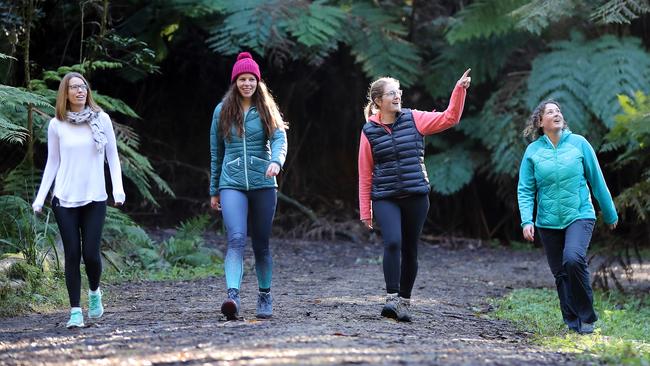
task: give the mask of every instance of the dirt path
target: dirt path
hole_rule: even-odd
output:
[[[273,364],[328,365],[332,364],[379,365],[464,365],[577,364],[570,356],[545,351],[527,343],[528,335],[516,331],[512,325],[481,316],[488,308],[485,298],[502,295],[511,288],[552,286],[552,279],[541,252],[514,252],[490,249],[471,249],[449,250],[426,244],[420,246],[420,269],[414,290],[414,323],[400,323],[379,317],[384,292],[383,276],[377,260],[381,250],[379,244],[362,245],[340,242],[322,242],[273,240],[275,315],[271,320],[259,321],[254,318],[256,286],[252,262],[247,262],[242,293],[243,321],[226,321],[218,314],[225,286],[222,278],[180,282],[147,282],[105,286],[107,314],[100,320],[83,329],[71,331],[66,329],[67,313],[37,314],[18,318],[0,319],[0,364],[85,364],[92,362],[103,364],[212,364],[216,365]],[[226,249],[221,238],[217,246]]]

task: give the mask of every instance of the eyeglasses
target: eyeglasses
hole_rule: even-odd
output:
[[[394,90],[389,92],[383,93],[382,96],[389,96],[389,97],[394,99],[396,97],[401,97],[403,92],[402,90],[398,89],[399,90]]]
[[[86,91],[88,90],[88,86],[84,84],[78,84],[76,85],[69,85],[69,89],[74,90],[72,91],[77,91],[81,90]]]

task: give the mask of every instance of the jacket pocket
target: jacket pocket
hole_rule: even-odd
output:
[[[240,157],[237,158],[228,162],[224,165],[224,170],[227,172],[230,177],[234,176],[243,171],[242,160]]]
[[[265,174],[268,167],[270,163],[268,160],[260,158],[255,156],[251,156],[249,160],[252,171],[253,170],[257,172]]]

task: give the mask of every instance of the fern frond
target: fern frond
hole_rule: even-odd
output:
[[[22,144],[27,141],[29,135],[29,131],[25,128],[19,125],[13,123],[9,120],[4,117],[0,110],[0,141],[4,141],[13,144]]]
[[[325,1],[320,0],[312,3],[296,17],[287,20],[287,29],[291,35],[295,37],[297,41],[307,47],[320,46],[328,44],[333,40],[339,39],[343,22],[346,17],[346,13],[338,7],[324,5]]]
[[[430,183],[433,190],[444,195],[450,195],[458,191],[470,182],[474,174],[476,167],[473,159],[468,151],[461,147],[454,148],[437,154],[432,154],[425,157],[425,164],[428,174]]]
[[[41,171],[37,169],[26,160],[24,160],[14,168],[9,171],[7,175],[3,178],[2,185],[2,192],[17,196],[30,201],[33,199],[40,183]]]
[[[133,118],[140,118],[138,114],[129,106],[124,102],[122,100],[104,95],[94,92],[93,97],[99,106],[105,110],[109,112],[117,112]]]
[[[155,172],[148,159],[133,148],[119,139],[118,146],[120,153],[120,159],[123,173],[136,187],[144,199],[152,203],[153,205],[158,206],[158,202],[155,199],[151,191],[152,183],[154,183],[157,189],[173,197],[175,196],[172,190],[166,182]]]
[[[181,12],[186,16],[193,18],[205,17],[205,16],[223,13],[227,8],[230,1],[226,0],[173,0],[170,5],[174,9]]]
[[[451,26],[446,35],[447,41],[451,44],[478,38],[479,39],[487,38],[494,35],[502,35],[513,31],[516,24],[516,19],[509,14],[529,2],[526,0],[478,0],[469,5],[455,15],[456,20]]]
[[[512,11],[510,15],[517,19],[516,28],[528,31],[533,34],[539,35],[550,25],[559,21],[584,12],[586,5],[584,0],[534,0]]]
[[[486,39],[461,42],[451,45],[446,44],[436,51],[440,54],[426,65],[424,73],[424,86],[433,98],[448,97],[453,86],[458,79],[468,67],[472,68],[471,76],[473,85],[497,79],[499,74],[503,67],[511,58],[514,51],[530,40],[523,32],[515,32],[499,37],[493,36]]]
[[[623,94],[631,95],[638,90],[642,90],[648,92],[650,83],[650,55],[644,50],[640,39],[631,37],[619,38],[607,35],[588,43],[586,50],[589,54],[590,65],[588,72],[590,82],[589,105],[591,110],[604,122],[606,126],[611,128],[614,123],[614,116],[621,112],[618,95]]]
[[[589,95],[590,91],[587,78],[587,71],[589,67],[589,60],[590,54],[586,51],[580,38],[575,38],[570,41],[563,41],[550,44],[554,51],[539,56],[533,61],[532,70],[528,82],[528,90],[526,100],[527,105],[531,109],[537,106],[542,101],[549,98],[557,100],[561,104],[564,116],[573,129],[581,133],[587,130],[590,120],[588,112]]]
[[[355,57],[356,62],[362,64],[362,69],[367,76],[374,78],[388,75],[397,79],[405,86],[413,85],[419,76],[420,70],[421,58],[415,45],[401,38],[408,33],[405,27],[385,11],[371,4],[363,2],[353,4],[350,11],[350,25],[345,39],[351,47],[351,52]]]
[[[650,2],[647,0],[610,0],[596,8],[590,15],[590,20],[603,24],[630,24],[632,20],[637,19],[639,16],[650,12]]]

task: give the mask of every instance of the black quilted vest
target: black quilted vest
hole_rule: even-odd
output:
[[[392,133],[388,133],[380,124],[368,121],[364,126],[363,130],[371,146],[374,163],[371,198],[373,200],[377,200],[414,194],[429,194],[430,186],[424,163],[424,137],[417,129],[410,109],[402,109],[395,122],[387,127],[392,128]]]

